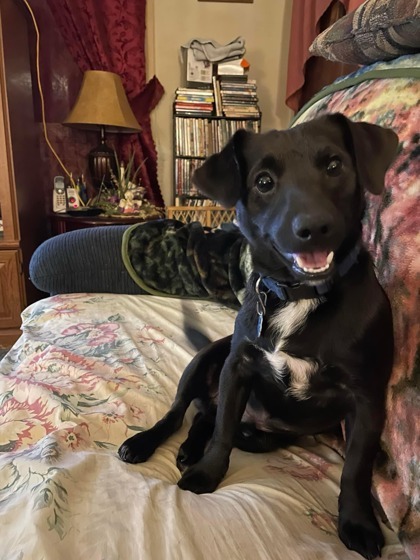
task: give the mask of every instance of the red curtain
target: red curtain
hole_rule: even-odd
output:
[[[146,83],[145,46],[145,30],[146,0],[47,0],[51,12],[69,50],[81,71],[92,70],[112,71],[120,75],[133,111],[142,128],[141,134],[119,135],[120,155],[127,160],[130,153],[134,153],[136,165],[146,160],[140,171],[143,185],[146,189],[148,199],[157,206],[164,206],[157,176],[157,153],[151,130],[150,114],[163,95],[163,87],[155,76]]]
[[[309,52],[309,48],[316,36],[343,15],[357,8],[365,0],[293,0],[291,31],[289,46],[288,77],[287,81],[286,104],[296,112],[318,91],[335,80],[339,75],[344,75],[356,69],[355,65],[347,65],[333,62],[317,57],[312,56]]]

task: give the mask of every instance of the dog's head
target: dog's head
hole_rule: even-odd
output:
[[[237,132],[221,152],[210,157],[194,174],[193,182],[203,194],[227,207],[236,205],[238,225],[250,244],[255,268],[261,273],[282,280],[315,284],[334,275],[335,263],[356,244],[361,234],[361,220],[364,208],[364,190],[377,194],[382,193],[385,174],[396,153],[399,138],[391,130],[367,123],[354,123],[339,113],[322,117],[287,130],[256,134],[243,130]]]

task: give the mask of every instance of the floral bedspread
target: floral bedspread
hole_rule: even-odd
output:
[[[309,437],[298,446],[258,456],[234,450],[229,472],[215,493],[199,496],[176,487],[180,474],[175,463],[178,447],[185,437],[193,413],[190,409],[182,430],[161,447],[147,463],[131,466],[120,461],[115,451],[125,438],[152,425],[166,412],[173,398],[181,372],[195,352],[183,333],[183,317],[213,340],[232,331],[235,312],[216,303],[155,297],[99,294],[76,294],[51,297],[33,304],[23,314],[23,335],[0,364],[0,556],[2,560],[208,560],[317,560],[360,560],[358,554],[348,551],[336,536],[337,503],[342,457],[332,448]],[[394,533],[383,525],[387,543],[382,558],[397,560],[407,559]]]
[[[340,112],[357,121],[365,121],[391,128],[399,135],[399,152],[387,174],[384,195],[380,197],[369,196],[364,231],[365,239],[374,258],[379,278],[391,301],[393,312],[396,353],[393,372],[388,392],[386,429],[383,435],[383,445],[391,459],[375,476],[376,490],[388,518],[404,544],[407,552],[413,560],[420,558],[420,441],[419,347],[420,317],[419,286],[420,278],[420,53],[384,63],[378,63],[363,69],[318,94],[318,101],[303,111],[295,123],[309,120],[325,113]]]

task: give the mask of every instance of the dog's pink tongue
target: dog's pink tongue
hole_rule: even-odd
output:
[[[299,253],[295,255],[296,260],[301,267],[309,268],[313,268],[313,269],[325,267],[328,263],[327,258],[329,254],[327,251],[316,251],[318,252],[306,253]]]

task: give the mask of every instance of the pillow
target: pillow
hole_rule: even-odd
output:
[[[346,63],[367,64],[381,60],[389,60],[402,55],[420,51],[420,0],[368,0],[354,11],[341,18],[333,25],[317,36],[310,48],[310,52],[316,56],[320,56],[332,61],[338,61]]]

